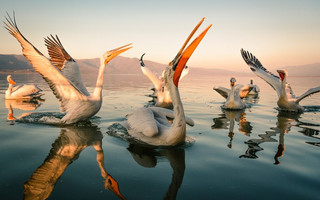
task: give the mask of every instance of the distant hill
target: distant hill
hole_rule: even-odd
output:
[[[320,76],[320,63],[315,63],[313,64],[304,65],[298,66],[287,66],[283,68],[286,69],[290,77],[291,76]]]
[[[130,74],[144,77],[141,72],[138,58],[130,58],[126,57],[118,56],[109,63],[106,71],[106,75],[113,74]],[[0,73],[13,72],[35,72],[28,60],[22,55],[6,55],[0,54]],[[242,76],[252,75],[250,70],[238,71],[230,71],[222,69],[218,69],[212,68],[213,69],[203,68],[193,68],[191,67],[189,76],[191,77],[201,75],[211,76],[222,75],[233,75]],[[76,59],[80,67],[81,72],[83,75],[83,79],[89,79],[93,78],[96,79],[97,74],[100,63],[99,58],[95,58],[91,59]],[[290,66],[284,67],[288,72],[290,76],[320,76],[320,63],[311,64],[300,66]],[[158,63],[152,61],[144,60],[146,66],[159,75],[161,75],[162,71],[165,69],[166,65]],[[269,70],[275,73],[275,70]]]

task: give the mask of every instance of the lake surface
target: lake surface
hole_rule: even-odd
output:
[[[187,77],[180,82],[179,87],[186,115],[195,121],[195,127],[187,127],[187,135],[196,140],[191,145],[165,149],[151,149],[130,144],[125,140],[106,134],[108,126],[125,119],[125,115],[140,107],[147,105],[151,98],[146,96],[152,92],[147,88],[152,85],[145,79],[138,78],[134,75],[109,75],[107,70],[103,95],[103,104],[99,113],[91,119],[91,123],[74,126],[57,126],[41,124],[20,123],[7,120],[8,108],[12,107],[14,118],[28,112],[54,112],[59,111],[58,101],[40,76],[32,74],[14,74],[13,77],[18,84],[36,82],[44,91],[43,101],[36,104],[29,104],[5,101],[4,94],[7,87],[6,74],[0,74],[0,97],[1,101],[0,114],[0,156],[1,160],[0,171],[0,199],[117,199],[121,197],[129,199],[319,199],[320,177],[320,106],[320,94],[316,94],[302,101],[300,105],[307,106],[308,110],[301,114],[283,113],[276,110],[276,92],[262,80],[254,76],[250,77],[237,77],[237,83],[245,84],[253,77],[255,82],[261,89],[260,98],[248,100],[251,107],[242,112],[224,112],[220,107],[225,100],[212,89],[214,85],[228,87],[230,76],[202,77]],[[320,85],[320,77],[288,77],[295,94],[300,95],[308,89]],[[109,181],[115,187],[107,189]],[[93,91],[93,87],[89,87],[89,91]]]

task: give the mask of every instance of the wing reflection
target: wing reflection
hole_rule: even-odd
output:
[[[24,199],[47,199],[52,192],[57,181],[69,165],[76,160],[84,149],[90,146],[95,148],[97,155],[96,161],[97,160],[104,182],[105,189],[110,190],[121,199],[125,199],[125,197],[120,193],[117,181],[110,176],[105,169],[104,164],[104,153],[102,147],[102,140],[103,136],[99,128],[92,126],[83,126],[79,127],[73,126],[61,128],[59,137],[54,142],[48,155],[41,166],[40,165],[24,185]]]
[[[214,118],[213,119],[214,124],[210,127],[213,129],[228,129],[228,125],[229,127],[229,132],[228,136],[230,140],[227,146],[232,149],[232,142],[234,134],[234,130],[235,122],[238,122],[238,127],[239,125],[238,131],[243,134],[249,137],[252,129],[252,127],[250,124],[246,119],[245,115],[244,110],[228,110],[222,109],[223,114],[220,114],[220,117]]]
[[[8,120],[12,122],[12,124],[14,124],[14,120],[16,119],[13,114],[13,109],[17,109],[25,111],[31,111],[35,110],[41,105],[41,101],[45,101],[41,99],[23,100],[7,100],[6,98],[5,102],[5,106],[8,110],[8,115],[7,120]]]
[[[300,115],[303,113],[298,113],[278,111],[276,127],[272,127],[270,131],[266,131],[266,134],[257,135],[261,138],[257,139],[252,139],[245,142],[248,146],[248,148],[244,155],[239,156],[241,157],[250,158],[259,158],[255,153],[264,149],[258,145],[265,142],[278,142],[277,152],[274,157],[274,164],[280,164],[279,158],[283,156],[286,149],[284,142],[284,136],[290,132],[292,126],[303,128],[300,132],[309,137],[320,139],[315,135],[319,135],[319,130],[313,129],[309,126],[319,126],[311,123],[306,123],[299,121]],[[316,142],[306,142],[306,143],[318,146],[320,144]],[[278,141],[272,137],[277,135],[279,133],[279,137]]]
[[[134,160],[140,165],[144,167],[156,167],[158,159],[165,158],[168,160],[173,171],[171,182],[164,199],[176,199],[177,194],[183,180],[185,169],[185,150],[182,148],[159,149],[153,149],[136,145],[130,144],[128,150],[131,154]]]

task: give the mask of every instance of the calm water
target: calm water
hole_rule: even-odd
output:
[[[1,97],[0,118],[0,156],[1,160],[0,171],[0,199],[33,199],[37,196],[52,199],[116,199],[121,195],[128,199],[233,199],[319,199],[320,175],[320,147],[320,106],[320,95],[316,94],[300,103],[310,110],[302,114],[279,113],[276,109],[276,94],[271,87],[257,77],[252,76],[262,91],[259,99],[251,100],[251,107],[242,112],[223,112],[220,108],[224,100],[220,95],[212,90],[213,85],[228,87],[229,76],[206,77],[196,78],[186,77],[179,85],[185,113],[195,121],[196,126],[187,128],[187,135],[194,138],[195,142],[191,146],[166,149],[148,149],[130,144],[126,141],[106,134],[107,127],[116,122],[124,120],[124,116],[139,107],[146,105],[151,99],[145,95],[152,93],[147,89],[151,84],[145,79],[137,81],[135,76],[107,76],[103,96],[103,105],[97,116],[90,120],[93,123],[74,126],[59,127],[50,125],[13,123],[7,120],[8,109],[11,105],[15,118],[27,112],[38,112],[59,111],[58,102],[44,81],[38,75],[13,75],[17,83],[37,82],[44,91],[43,101],[38,104],[25,104],[4,101],[4,93],[7,87],[6,75],[0,73],[0,93]],[[297,96],[309,88],[320,85],[320,78],[288,77]],[[118,185],[120,191],[105,189],[105,175],[109,174]],[[251,77],[237,77],[237,83],[248,83]]]

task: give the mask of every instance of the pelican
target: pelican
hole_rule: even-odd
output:
[[[26,84],[20,85],[13,87],[16,83],[12,78],[11,74],[6,77],[9,84],[8,88],[5,93],[5,99],[20,99],[29,100],[41,97],[43,94],[40,92],[42,91],[39,87],[34,84]]]
[[[89,94],[86,89],[77,86],[83,84],[80,80],[79,76],[73,76],[75,80],[69,80],[70,76],[64,74],[38,50],[23,36],[17,26],[15,16],[12,20],[8,13],[8,18],[6,18],[5,27],[9,32],[12,35],[16,38],[21,45],[24,56],[30,61],[33,67],[44,79],[48,84],[56,97],[60,103],[60,111],[66,113],[64,117],[61,119],[61,123],[68,124],[77,123],[75,122],[86,120],[97,113],[100,110],[102,102],[102,92],[104,71],[107,63],[116,56],[130,49],[129,44],[106,52],[103,55],[100,60],[101,64],[99,70],[96,86],[93,93]],[[64,49],[61,44],[60,52],[53,50],[53,51],[62,56],[60,63],[64,59],[63,63],[64,63],[66,70],[69,66],[73,66],[77,65],[74,60]]]
[[[226,101],[222,107],[222,108],[232,110],[240,110],[245,108],[247,106],[246,105],[242,100],[242,98],[246,97],[252,88],[248,84],[247,86],[239,85],[235,85],[236,79],[233,77],[231,77],[230,82],[230,88],[232,89],[228,89],[223,87],[214,87],[213,90],[217,91],[219,94],[225,98],[226,98]]]
[[[253,83],[253,79],[250,79],[250,83],[248,85],[253,88],[252,89],[248,94],[249,95],[253,95],[258,96],[259,92],[260,92],[260,88],[256,85]]]
[[[150,70],[150,69],[146,67],[144,62],[143,61],[143,57],[145,54],[145,53],[141,56],[140,60],[141,70],[146,77],[153,83],[154,87],[150,88],[155,91],[154,92],[152,96],[153,97],[157,100],[156,101],[155,106],[167,108],[172,108],[172,102],[171,97],[169,91],[164,85],[164,71],[166,70],[163,71],[161,76],[158,78],[155,73]],[[185,66],[181,74],[180,79],[180,80],[189,73],[189,67],[187,66]]]
[[[301,112],[304,110],[303,106],[299,105],[299,102],[305,98],[315,93],[320,92],[320,86],[310,89],[300,96],[296,97],[293,92],[290,85],[287,82],[287,77],[288,73],[284,70],[277,70],[279,77],[273,74],[263,67],[259,60],[251,53],[242,49],[241,48],[241,53],[244,60],[249,65],[251,70],[258,76],[267,82],[277,92],[278,98],[277,104],[280,110],[284,111]]]
[[[194,125],[193,121],[186,118],[184,112],[183,106],[180,97],[178,87],[179,80],[183,69],[188,60],[198,45],[212,25],[209,25],[186,49],[186,46],[193,35],[205,19],[203,18],[194,29],[174,59],[169,64],[165,70],[164,75],[164,85],[168,90],[172,99],[173,111],[168,109],[157,107],[143,107],[126,116],[127,119],[120,124],[127,130],[128,134],[134,138],[137,141],[155,146],[175,146],[184,143],[186,138],[186,123]],[[168,118],[173,119],[172,125],[168,120]]]

